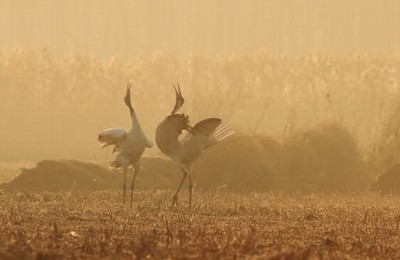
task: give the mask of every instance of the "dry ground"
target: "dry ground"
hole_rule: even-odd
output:
[[[168,190],[156,191],[135,191],[134,205],[132,209],[121,205],[121,193],[117,191],[90,192],[78,191],[60,193],[18,194],[0,193],[0,258],[28,259],[37,258],[105,258],[112,259],[137,257],[166,258],[220,258],[247,257],[285,259],[300,258],[334,258],[339,259],[354,258],[358,259],[373,258],[387,259],[400,257],[400,197],[381,197],[371,194],[343,195],[324,194],[314,195],[302,195],[270,193],[231,193],[226,191],[212,192],[204,192],[198,191],[194,193],[194,207],[190,212],[187,208],[187,191],[182,192],[179,208],[170,208],[172,192]]]

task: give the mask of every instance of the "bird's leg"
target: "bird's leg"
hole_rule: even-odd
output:
[[[187,176],[187,172],[182,168],[181,169],[183,173],[183,177],[181,182],[173,198],[173,207],[174,205],[178,206],[177,197],[178,194]]]
[[[127,168],[125,167],[123,167],[123,172],[124,176],[123,183],[123,205],[125,205],[125,201],[126,187],[126,178]]]
[[[137,174],[139,170],[139,167],[135,166],[133,168],[134,173],[131,185],[131,190],[130,205],[132,209],[133,201],[133,194],[135,179]]]
[[[192,185],[192,178],[191,176],[192,170],[190,170],[188,176],[189,174],[189,210],[191,209],[192,193],[193,186]]]
[[[191,164],[185,166],[188,166],[186,167],[182,167],[182,171],[186,172],[186,173],[189,177],[189,211],[191,208],[192,196],[193,184],[192,179],[193,165]]]

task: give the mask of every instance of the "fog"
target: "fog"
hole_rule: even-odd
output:
[[[334,1],[306,0],[233,1],[229,0],[181,1],[176,0],[160,1],[127,1],[89,0],[53,1],[49,0],[27,1],[17,1],[3,0],[0,4],[0,25],[1,49],[9,50],[17,47],[40,50],[46,47],[60,55],[69,55],[77,53],[102,58],[113,56],[127,60],[144,55],[151,55],[157,52],[175,56],[184,56],[190,53],[214,54],[244,53],[256,50],[264,50],[273,55],[301,55],[315,53],[347,55],[355,53],[367,53],[375,55],[399,55],[400,33],[400,21],[398,17],[400,3],[395,0],[378,1],[372,0],[360,0],[352,1],[338,0]]]
[[[115,0],[0,0],[0,259],[166,259],[249,259],[399,259],[400,187],[400,0]],[[109,128],[132,129],[132,106],[146,138],[137,130],[131,135],[119,130],[101,132]],[[173,88],[178,82],[185,101],[178,114],[171,113],[177,98]],[[193,135],[181,140],[181,125]],[[111,145],[102,149],[99,139]],[[131,104],[123,98],[130,95]]]
[[[111,150],[100,150],[95,138],[101,130],[111,127],[129,127],[129,114],[122,101],[127,82],[131,80],[133,87],[132,99],[144,129],[152,141],[157,124],[172,110],[174,99],[172,83],[180,82],[186,101],[184,109],[191,117],[193,123],[206,117],[217,116],[230,123],[239,133],[271,136],[280,142],[297,131],[310,129],[323,124],[335,122],[345,127],[354,137],[363,156],[373,153],[381,139],[396,101],[399,86],[400,20],[398,13],[400,6],[398,1],[282,1],[96,1],[5,1],[0,1],[0,85],[1,91],[0,160],[37,160],[45,158],[73,158],[89,160],[109,160]],[[146,152],[146,156],[157,156],[161,153],[156,148]]]

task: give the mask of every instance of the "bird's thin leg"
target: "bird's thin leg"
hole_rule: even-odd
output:
[[[126,187],[126,177],[127,169],[125,166],[123,169],[124,178],[123,183],[123,205],[125,205],[125,201]]]
[[[178,205],[177,199],[177,196],[187,176],[187,175],[186,171],[182,168],[181,169],[183,173],[183,177],[181,182],[173,198],[173,205],[177,205],[176,206]]]
[[[192,183],[192,175],[191,177],[189,172],[189,209],[193,208],[192,207],[192,192],[193,188]]]
[[[192,175],[192,170],[191,168],[188,175],[189,177],[189,209],[191,209],[192,193],[193,186],[192,185],[192,178],[191,173]]]
[[[131,185],[131,191],[130,204],[131,208],[133,204],[133,193],[135,181],[136,176],[139,170],[139,167],[135,167],[137,166],[133,167],[134,174],[133,177]]]

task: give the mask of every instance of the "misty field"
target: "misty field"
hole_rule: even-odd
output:
[[[266,193],[195,192],[194,208],[190,211],[186,208],[187,196],[182,193],[179,208],[171,208],[172,191],[164,190],[136,191],[133,209],[121,205],[121,193],[116,191],[92,192],[79,191],[62,193],[14,194],[1,194],[0,221],[0,231],[2,239],[0,243],[0,258],[8,258],[31,259],[36,257],[40,259],[69,258],[106,258],[110,259],[127,258],[217,258],[252,257],[282,259],[316,258],[357,259],[373,258],[392,259],[400,257],[400,198],[380,197],[371,194],[347,195],[310,195]]]
[[[172,84],[179,82],[186,100],[184,112],[189,114],[193,123],[210,116],[222,118],[240,133],[271,136],[278,141],[299,131],[311,129],[321,124],[335,122],[349,130],[355,139],[363,156],[367,158],[374,154],[385,140],[389,140],[398,124],[396,110],[399,94],[399,60],[388,57],[361,56],[343,57],[317,55],[294,58],[271,56],[263,52],[256,52],[246,55],[207,56],[194,54],[179,58],[162,55],[147,56],[128,61],[122,61],[115,58],[105,59],[79,55],[67,56],[57,56],[45,49],[41,52],[33,52],[16,49],[12,52],[0,51],[0,69],[1,93],[0,112],[3,118],[0,127],[0,157],[5,161],[34,161],[45,158],[69,158],[102,161],[110,160],[110,151],[99,150],[95,136],[102,130],[111,126],[127,127],[129,123],[127,111],[122,101],[127,81],[133,82],[132,99],[143,128],[150,138],[154,139],[154,130],[158,124],[173,107],[174,97]],[[384,150],[379,156],[386,156],[385,163],[394,163],[396,153]],[[160,154],[157,149],[150,149],[146,155],[156,156]],[[388,166],[380,164],[380,170]]]
[[[207,117],[221,117],[237,131],[237,135],[204,153],[195,166],[196,188],[192,211],[187,210],[187,189],[182,189],[179,208],[171,207],[173,190],[178,184],[181,173],[154,148],[145,153],[142,173],[137,177],[139,190],[134,193],[134,208],[122,207],[120,190],[93,191],[71,190],[54,192],[0,191],[0,258],[38,259],[69,258],[218,258],[251,257],[284,259],[299,258],[400,258],[400,197],[377,195],[368,191],[378,175],[398,162],[400,154],[400,108],[399,59],[363,56],[346,57],[310,56],[296,58],[272,57],[262,52],[244,55],[211,56],[193,55],[177,58],[159,55],[127,61],[112,58],[105,60],[82,56],[57,57],[45,49],[41,52],[30,52],[17,49],[11,52],[0,52],[0,113],[2,117],[0,127],[0,183],[9,181],[23,172],[30,174],[40,170],[27,171],[44,158],[52,163],[61,158],[95,162],[103,167],[114,158],[110,149],[101,150],[95,139],[100,130],[110,127],[125,127],[129,125],[129,115],[122,101],[127,81],[132,82],[132,101],[144,130],[153,141],[155,127],[170,111],[174,103],[173,83],[179,82],[186,101],[184,112],[190,115],[193,123]],[[20,187],[37,188],[42,184],[60,186],[54,178],[47,183],[35,175]],[[57,176],[57,171],[48,169],[44,176]]]

